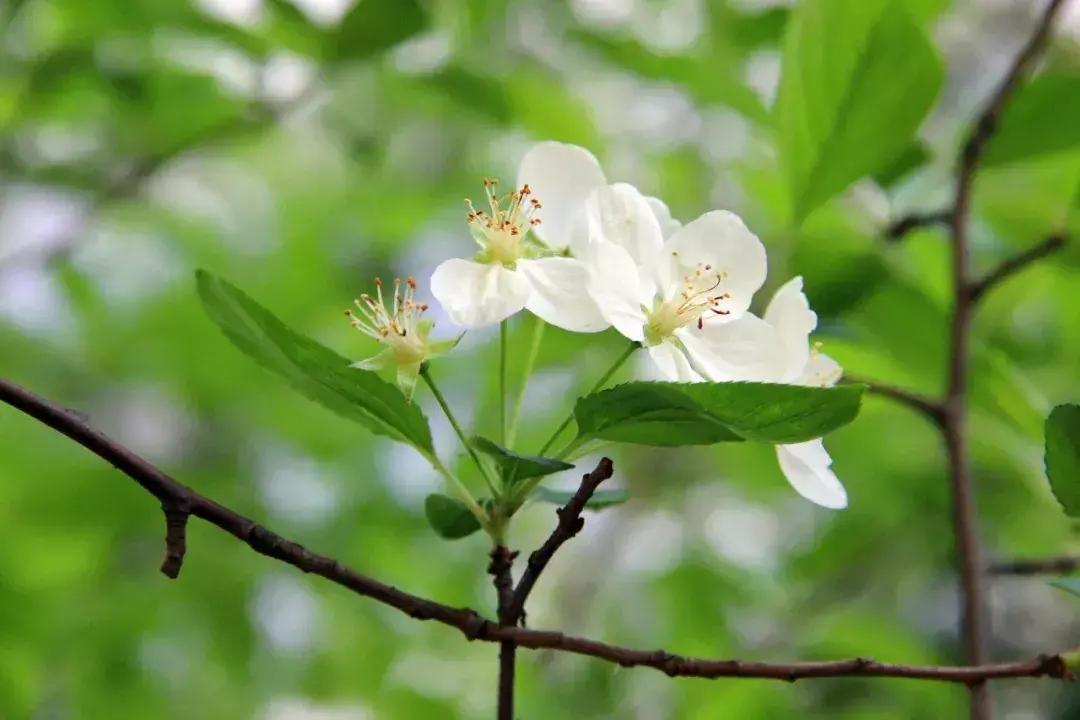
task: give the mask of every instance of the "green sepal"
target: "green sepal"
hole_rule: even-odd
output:
[[[394,353],[391,348],[386,348],[375,355],[369,358],[351,363],[351,368],[369,371],[380,371],[392,367],[395,363]]]
[[[396,380],[398,386],[404,395],[407,402],[411,403],[417,383],[422,363],[414,363],[405,365],[399,365],[397,369]]]

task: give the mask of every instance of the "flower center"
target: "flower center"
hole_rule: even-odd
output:
[[[699,263],[693,273],[684,276],[678,291],[666,300],[658,297],[651,310],[645,308],[646,320],[644,332],[646,345],[656,345],[671,337],[677,329],[696,323],[700,330],[705,322],[709,318],[728,315],[730,311],[723,308],[722,303],[730,299],[730,294],[719,290],[727,277],[727,272],[712,269],[711,265]]]
[[[465,201],[468,210],[467,219],[474,237],[483,249],[481,260],[485,262],[513,265],[523,254],[522,242],[530,227],[540,224],[540,219],[534,215],[542,206],[537,198],[533,197],[528,183],[500,198],[496,192],[497,180],[485,177],[484,186],[489,207],[488,211],[475,209],[470,199]]]
[[[391,348],[398,363],[403,364],[420,362],[425,359],[426,349],[424,340],[417,331],[417,322],[421,314],[428,309],[428,304],[415,302],[414,296],[417,284],[414,278],[410,277],[403,282],[395,277],[391,307],[387,307],[382,291],[382,280],[375,277],[376,293],[375,298],[364,292],[354,303],[358,313],[350,309],[345,311],[354,327],[370,337]]]

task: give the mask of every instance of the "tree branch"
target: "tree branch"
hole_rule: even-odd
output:
[[[926,416],[936,424],[942,424],[945,409],[939,401],[916,392],[901,388],[862,379],[856,376],[845,375],[844,382],[867,385],[868,392],[892,400],[908,407]]]
[[[398,610],[418,620],[432,620],[460,630],[467,639],[501,643],[507,641],[518,647],[555,650],[602,659],[626,667],[652,667],[672,676],[708,678],[757,678],[791,682],[800,679],[839,677],[891,677],[969,684],[995,679],[1029,677],[1073,678],[1066,654],[1057,653],[1014,662],[959,667],[885,663],[865,658],[831,661],[776,663],[684,657],[661,650],[647,651],[622,647],[560,633],[492,623],[470,608],[455,608],[411,594],[354,571],[333,559],[312,552],[183,485],[115,441],[92,428],[84,418],[5,379],[0,379],[0,399],[61,433],[105,459],[161,501],[185,504],[191,514],[246,542],[255,551],[321,577]],[[600,475],[610,471],[610,461],[604,460],[597,469]]]
[[[961,153],[951,214],[953,313],[951,325],[947,388],[942,426],[949,462],[953,509],[953,526],[960,567],[962,607],[962,633],[966,661],[971,665],[982,664],[988,656],[982,554],[978,533],[975,501],[969,461],[966,408],[969,378],[969,349],[973,302],[969,265],[968,225],[974,180],[984,149],[996,130],[1001,113],[1047,41],[1054,18],[1064,0],[1049,0],[1028,41],[1014,60],[1008,72],[979,115]],[[985,685],[972,685],[970,717],[974,720],[989,720],[992,714],[989,697]]]
[[[488,572],[492,576],[497,598],[498,617],[500,626],[514,627],[517,618],[509,612],[513,596],[512,564],[518,554],[499,544],[491,551]],[[503,640],[500,644],[499,659],[499,676],[497,698],[497,720],[514,720],[514,695],[516,648],[513,642]]]
[[[1073,573],[1080,568],[1080,556],[1072,555],[1063,555],[1063,556],[1040,558],[1029,558],[1000,561],[993,563],[988,567],[987,572],[994,575],[1056,575]]]
[[[911,231],[925,227],[948,224],[952,213],[948,210],[924,213],[912,213],[901,217],[886,228],[883,234],[885,240],[891,242],[898,242]]]
[[[566,505],[555,510],[558,520],[555,528],[545,542],[529,556],[526,568],[515,589],[508,610],[508,615],[514,622],[521,621],[524,625],[525,615],[525,603],[537,580],[561,545],[576,535],[583,528],[584,521],[581,516],[586,504],[601,483],[613,475],[613,463],[606,457],[601,460],[593,471],[584,475],[578,489]]]
[[[1060,250],[1065,246],[1067,241],[1064,235],[1052,235],[1034,246],[1011,257],[1002,262],[993,270],[980,279],[972,282],[969,287],[969,295],[972,303],[978,302],[986,292],[1025,268],[1030,264]]]

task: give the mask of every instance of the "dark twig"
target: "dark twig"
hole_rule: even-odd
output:
[[[513,595],[512,564],[518,554],[503,546],[496,546],[491,552],[488,573],[492,575],[497,597],[498,619],[501,626],[515,627],[516,619],[510,612]],[[516,648],[512,641],[502,641],[500,645],[499,658],[499,675],[497,699],[497,720],[514,720],[514,688],[515,680]]]
[[[894,242],[899,241],[910,232],[917,229],[939,225],[946,225],[951,217],[951,212],[947,210],[925,213],[913,213],[902,217],[895,221],[885,229],[883,236],[887,241]]]
[[[994,133],[1004,108],[1047,41],[1054,17],[1064,0],[1050,0],[1028,41],[1015,59],[1006,75],[979,115],[961,154],[951,215],[953,310],[943,431],[949,460],[953,507],[953,524],[959,558],[962,592],[962,623],[965,660],[972,665],[984,663],[988,656],[982,561],[969,460],[966,410],[969,376],[969,348],[973,303],[969,265],[968,223],[974,181],[984,149]],[[989,720],[992,714],[989,697],[984,684],[972,685],[970,717],[974,720]]]
[[[556,510],[558,521],[554,530],[540,548],[529,555],[526,568],[514,590],[512,600],[507,614],[516,621],[524,621],[526,601],[540,575],[561,545],[576,535],[583,528],[584,521],[581,516],[586,504],[600,484],[611,477],[613,473],[613,465],[610,459],[604,457],[593,471],[584,475],[578,489],[566,505]]]
[[[176,579],[179,575],[186,552],[186,527],[190,512],[185,503],[164,501],[162,507],[166,524],[165,557],[160,571],[171,579]]]
[[[944,409],[939,401],[912,391],[897,387],[869,381],[856,377],[845,375],[844,382],[849,383],[866,384],[868,392],[900,403],[923,414],[937,424],[942,422],[944,414]]]
[[[321,577],[398,610],[417,620],[432,620],[460,630],[467,639],[500,643],[506,641],[523,648],[556,650],[600,659],[627,667],[651,667],[673,676],[708,678],[756,678],[791,682],[801,679],[839,677],[884,677],[939,681],[970,685],[996,679],[1028,677],[1072,678],[1068,661],[1074,653],[1041,655],[1027,660],[971,666],[937,666],[884,663],[865,658],[831,661],[773,663],[684,657],[661,650],[647,651],[617,646],[557,632],[530,629],[493,623],[469,608],[456,608],[413,595],[351,570],[336,560],[312,552],[183,485],[115,441],[98,432],[81,417],[6,380],[0,379],[0,399],[79,443],[106,460],[164,503],[182,503],[196,516],[244,541],[255,551]],[[610,462],[602,462],[598,472],[606,469],[610,474]]]
[[[999,575],[1055,575],[1070,574],[1080,569],[1080,556],[1072,555],[1053,557],[1016,559],[991,563],[987,570],[990,574]]]
[[[1052,235],[1034,246],[1005,260],[993,270],[980,279],[969,283],[969,295],[972,303],[978,302],[986,292],[1025,268],[1032,263],[1062,249],[1066,244],[1066,239],[1064,235]]]

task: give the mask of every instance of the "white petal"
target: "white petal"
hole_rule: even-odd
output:
[[[715,291],[729,294],[730,298],[724,301],[722,307],[730,313],[729,319],[736,318],[748,309],[753,295],[762,285],[766,277],[767,263],[765,248],[757,237],[749,231],[738,216],[728,211],[712,211],[701,216],[678,231],[666,242],[662,252],[662,261],[658,264],[661,286],[668,296],[680,290],[683,277],[707,266],[712,274],[721,273],[723,279]]]
[[[678,230],[682,228],[682,223],[673,217],[667,205],[661,199],[649,195],[646,199],[656,218],[660,227],[663,237],[666,239],[670,237]]]
[[[519,272],[512,271],[498,264],[486,264],[455,258],[441,263],[434,272],[430,281],[431,292],[454,322],[466,328],[473,328],[496,323],[523,309],[531,291],[530,282]]]
[[[625,249],[638,267],[650,267],[656,263],[663,244],[663,237],[659,223],[646,198],[634,187],[625,183],[617,183],[596,189],[587,197],[586,210],[589,238],[607,241]]]
[[[662,377],[666,380],[680,382],[699,382],[703,379],[691,366],[682,350],[677,347],[675,343],[669,341],[646,347],[647,354]]]
[[[599,310],[588,289],[588,270],[577,260],[560,256],[535,260],[524,260],[517,263],[518,268],[528,280],[533,288],[526,305],[527,309],[549,323],[570,331],[581,332],[596,332],[606,329],[609,325]]]
[[[600,241],[591,244],[583,261],[589,272],[589,291],[604,318],[622,334],[631,340],[641,342],[644,338],[643,330],[646,319],[642,306],[650,307],[654,292],[654,284],[642,278],[637,266],[626,249],[610,243]]]
[[[809,308],[809,303],[803,291],[803,279],[797,276],[778,289],[769,304],[764,316],[765,321],[775,328],[783,357],[783,375],[779,380],[783,382],[793,382],[803,375],[810,357],[809,335],[817,326],[817,315]]]
[[[828,508],[839,509],[847,506],[847,495],[843,486],[830,468],[832,461],[820,438],[800,443],[776,446],[780,467],[790,484],[800,495],[817,504]]]
[[[577,146],[555,142],[543,142],[532,147],[521,160],[518,171],[517,187],[528,183],[534,195],[543,205],[537,216],[543,221],[532,229],[538,238],[554,249],[570,247],[574,226],[580,223],[586,198],[592,190],[606,184],[606,179],[598,161],[589,151]]]
[[[833,387],[843,375],[843,369],[836,361],[827,355],[818,351],[812,351],[808,361],[801,375],[795,384],[820,387]]]
[[[766,322],[750,313],[746,313],[737,320],[721,323],[716,323],[706,320],[700,330],[695,327],[682,328],[676,331],[696,368],[709,379],[716,382],[735,381],[779,382],[783,368],[779,342],[775,330]]]

